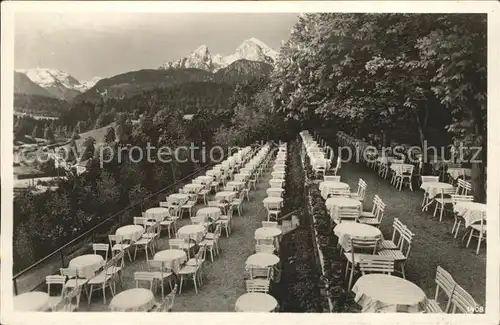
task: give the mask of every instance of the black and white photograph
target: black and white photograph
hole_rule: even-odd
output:
[[[228,9],[207,3],[206,12],[189,4],[158,2],[159,9],[140,10],[140,2],[116,2],[99,5],[48,2],[46,7],[7,3],[2,9],[2,197],[1,301],[5,324],[17,324],[22,314],[45,320],[70,313],[98,315],[120,312],[114,322],[130,323],[135,312],[145,321],[158,313],[235,313],[240,323],[266,313],[295,314],[349,314],[365,321],[386,319],[388,323],[428,319],[431,324],[464,316],[464,323],[499,324],[499,216],[498,117],[492,107],[491,69],[498,78],[498,50],[492,28],[500,28],[491,14],[499,3],[478,1],[478,5],[457,1],[444,11],[429,3],[414,10],[398,1],[377,11],[376,0],[350,10],[330,3],[332,9],[297,1],[286,4],[265,2],[269,8],[227,2]]]

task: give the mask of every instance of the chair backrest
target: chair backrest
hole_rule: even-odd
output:
[[[256,245],[266,245],[273,246],[274,242],[274,239],[272,238],[256,238]]]
[[[48,293],[50,296],[51,290],[51,285],[59,285],[61,286],[61,290],[60,295],[62,298],[64,290],[66,281],[66,276],[60,275],[48,275],[50,276],[46,276],[46,281]]]
[[[282,192],[280,191],[268,191],[267,193],[269,197],[280,197],[282,196]]]
[[[148,270],[151,272],[159,272],[161,273],[161,277],[163,278],[163,274],[166,273],[170,272],[170,271],[166,265],[165,261],[157,260],[150,259],[149,261],[148,259]]]
[[[447,312],[450,306],[451,302],[451,297],[455,288],[456,284],[455,280],[453,278],[450,273],[445,270],[440,266],[437,266],[435,282],[436,283],[435,300],[437,300],[439,293],[439,289],[442,289],[447,296],[448,300],[446,305],[445,312]]]
[[[367,273],[379,273],[391,275],[394,271],[394,263],[395,263],[394,259],[390,257],[380,256],[374,256],[373,258],[369,258],[363,259],[359,261],[359,268],[363,275]]]
[[[220,200],[208,200],[207,202],[207,206],[210,207],[219,207],[221,203]]]
[[[259,278],[263,278],[270,279],[272,274],[272,267],[260,267],[250,266],[249,271],[250,279]]]
[[[399,248],[400,250],[406,258],[408,258],[410,253],[411,248],[414,235],[405,225],[402,229]]]
[[[149,287],[150,290],[152,290],[154,279],[155,281],[155,274],[152,272],[147,272],[142,271],[138,272],[135,272],[134,275],[134,279],[136,284],[136,288],[139,288],[139,282],[148,282],[150,286]]]
[[[440,192],[440,197],[443,198],[448,197],[448,198],[452,196],[450,195],[454,195],[457,194],[457,190],[456,189],[452,187],[453,188],[442,188]]]
[[[265,206],[267,210],[280,210],[281,208],[281,203],[279,202],[269,202],[265,203]]]
[[[450,196],[452,197],[451,198],[452,202],[454,205],[459,202],[473,202],[474,198],[473,196],[467,195],[462,195],[454,194]]]
[[[472,187],[471,183],[467,181],[460,179],[458,179],[458,185],[457,194],[468,195],[471,193]]]
[[[341,176],[329,175],[325,175],[324,177],[324,181],[336,182],[340,182],[341,178]]]
[[[202,225],[204,224],[206,220],[206,216],[195,216],[190,218],[191,224],[196,225]]]
[[[262,221],[262,227],[266,228],[267,227],[274,228],[278,228],[278,223],[273,221]]]
[[[247,280],[245,281],[246,287],[248,293],[255,292],[260,292],[265,293],[269,292],[269,281],[265,280],[251,279],[253,280]]]
[[[120,244],[124,241],[123,236],[110,234],[109,236],[108,234],[108,238],[110,246],[111,247],[113,247],[114,244]]]
[[[179,285],[175,284],[172,290],[163,300],[160,306],[155,310],[158,312],[172,312],[175,300],[176,294],[176,293],[178,286]]]
[[[401,239],[403,228],[406,227],[398,218],[394,218],[393,223],[393,229],[392,238],[391,240],[399,247]],[[398,238],[395,237],[400,237]]]
[[[453,291],[451,299],[452,313],[456,313],[457,309],[463,313],[473,313],[478,306],[473,297],[463,288],[459,285],[457,283]]]
[[[427,183],[435,183],[439,182],[439,176],[421,176],[421,180],[422,184]]]
[[[414,167],[416,166],[408,164],[403,164],[401,170],[402,173],[405,174],[409,174],[411,176],[413,175]]]
[[[360,238],[354,236],[350,238],[351,246],[352,261],[355,261],[355,254],[358,253],[363,253],[373,255],[375,254],[377,245],[379,239],[372,239]]]
[[[264,253],[273,254],[275,249],[276,248],[272,245],[258,244],[255,247],[256,254],[257,253]]]
[[[281,188],[283,186],[284,180],[280,179],[273,179],[269,180],[269,183],[271,187]]]
[[[219,225],[218,223],[214,232],[213,239],[215,241],[216,241],[220,238],[222,229],[222,226],[219,222]]]
[[[328,196],[335,197],[349,197],[350,195],[350,191],[347,189],[341,189],[329,188],[328,191]]]
[[[188,246],[186,246],[186,242],[184,239],[180,238],[177,238],[173,239],[169,239],[168,242],[170,248],[173,249],[178,249],[182,250]]]
[[[145,217],[134,217],[133,219],[134,225],[140,225],[144,226],[146,225],[146,221],[147,221]]]
[[[109,248],[111,246],[108,244],[99,243],[96,243],[92,244],[94,254],[97,254],[97,252],[104,252],[104,260],[107,261]]]
[[[360,208],[358,207],[353,207],[335,206],[335,211],[336,219],[338,219],[338,222],[351,221],[357,221],[359,217],[360,213]]]

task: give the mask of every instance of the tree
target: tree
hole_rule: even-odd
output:
[[[41,137],[40,130],[36,124],[34,127],[31,135],[33,139],[38,138],[40,138]]]
[[[51,128],[52,127],[46,127],[44,133],[44,138],[51,144],[55,142],[54,134]]]
[[[83,146],[85,148],[81,158],[81,161],[85,161],[94,157],[95,147],[96,141],[93,137],[89,137],[85,139]]]
[[[115,130],[112,126],[110,127],[108,127],[107,132],[105,138],[105,142],[109,144],[115,142],[116,139]]]

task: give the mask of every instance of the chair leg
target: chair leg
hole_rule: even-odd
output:
[[[478,239],[478,242],[476,251],[476,255],[480,254],[479,253],[480,248],[482,240],[483,240],[483,235],[481,231]]]
[[[349,281],[348,286],[348,291],[350,290],[353,278],[354,270],[355,268],[353,263],[353,267],[352,265]]]
[[[445,207],[443,202],[443,206],[442,204],[441,208],[439,222],[442,222],[443,212],[444,214],[444,209]]]
[[[457,228],[455,230],[454,238],[457,238],[458,234],[461,224],[461,220],[458,220]]]
[[[90,290],[88,294],[88,305],[90,305],[91,301],[92,294],[93,290],[93,286],[91,283],[90,288]]]
[[[471,228],[470,234],[467,242],[466,247],[468,248],[472,237],[473,235],[474,229]]]
[[[105,291],[106,286],[104,284],[102,285],[103,299],[103,303],[106,304],[106,300]]]
[[[403,278],[406,279],[404,266],[404,262],[401,262],[401,270]]]
[[[434,210],[433,217],[437,216],[436,215],[439,203],[436,201],[435,209]]]
[[[198,294],[197,282],[196,277],[197,279],[197,274],[195,274],[197,273],[193,274],[193,279],[195,291],[196,294]]]
[[[179,289],[179,293],[180,295],[182,290],[183,280],[184,276],[182,275],[181,274],[180,283]]]

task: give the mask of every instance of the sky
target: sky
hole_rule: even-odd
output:
[[[69,73],[79,80],[87,80],[96,76],[107,77],[129,71],[158,67],[166,61],[173,61],[185,56],[202,44],[207,45],[212,55],[219,53],[226,56],[231,53],[246,39],[255,37],[278,51],[282,40],[288,39],[290,31],[297,19],[297,14],[282,13],[272,14],[251,13],[247,14],[209,13],[97,13],[88,14],[66,13],[39,13],[17,13],[14,18],[15,29],[14,42],[15,69],[44,68],[55,68]]]

